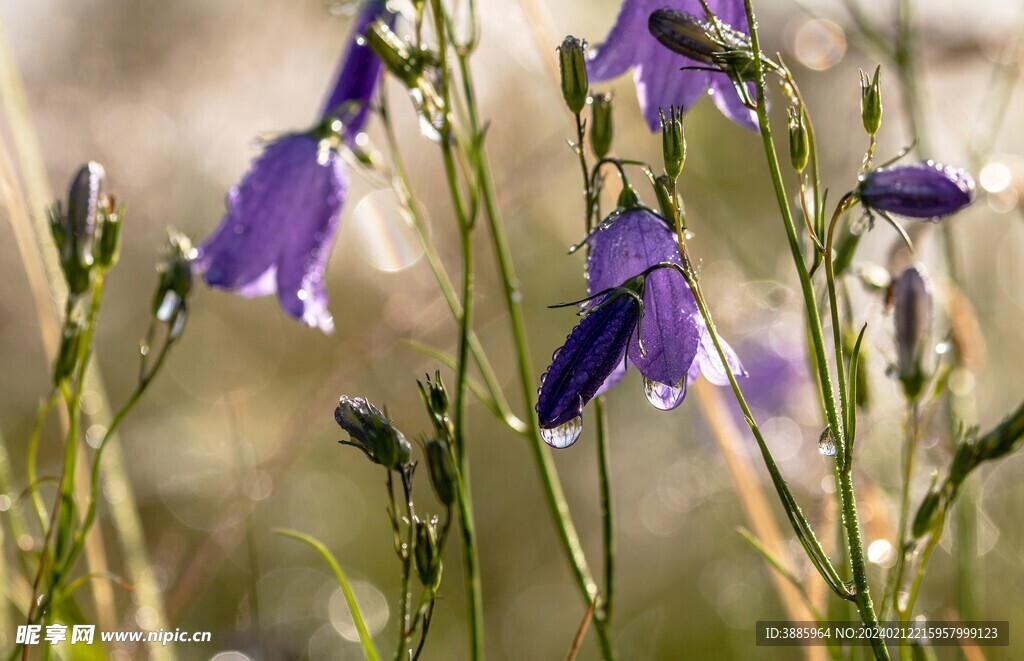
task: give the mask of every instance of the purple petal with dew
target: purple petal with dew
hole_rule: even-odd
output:
[[[345,127],[345,137],[348,144],[362,130],[368,116],[371,102],[382,74],[382,63],[361,38],[367,27],[379,18],[391,27],[395,23],[396,14],[387,9],[386,3],[380,0],[369,0],[364,3],[353,25],[347,47],[341,59],[331,88],[324,103],[320,116],[321,121],[335,115],[340,117]]]
[[[196,267],[209,285],[251,296],[276,294],[285,312],[309,325],[330,331],[333,323],[326,309],[326,297],[322,282],[323,272],[338,225],[339,213],[348,188],[347,173],[339,153],[328,152],[322,163],[318,159],[318,141],[308,134],[290,134],[271,143],[255,161],[241,183],[229,192],[227,212],[217,229],[200,247]]]
[[[536,409],[541,428],[554,429],[571,422],[582,415],[583,406],[593,397],[609,376],[621,362],[624,349],[635,331],[639,305],[629,295],[616,295],[612,299],[588,313],[569,335],[563,347],[555,354],[551,365],[542,378]]]
[[[676,387],[684,380],[697,351],[698,333],[694,319],[697,309],[692,293],[681,275],[671,268],[654,270],[646,279],[643,310],[639,336],[642,341],[643,351],[637,339],[631,341],[628,350],[629,361],[636,366],[648,381]],[[656,215],[644,209],[635,209],[623,213],[592,235],[589,262],[589,293],[593,295],[606,289],[619,286],[630,278],[661,262],[681,263],[674,232]]]

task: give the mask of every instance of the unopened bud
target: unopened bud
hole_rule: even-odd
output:
[[[87,267],[93,263],[91,250],[100,199],[105,178],[105,170],[98,162],[90,161],[79,168],[69,187],[67,216],[73,238],[78,259],[81,265]]]
[[[892,285],[892,294],[899,376],[907,396],[910,400],[916,399],[923,388],[927,369],[923,364],[926,349],[930,339],[933,315],[933,299],[926,273],[922,265],[915,265],[905,269]]]
[[[53,383],[58,386],[70,377],[78,364],[81,351],[81,339],[83,328],[79,322],[72,320],[63,327],[60,347],[54,364]]]
[[[879,64],[871,78],[864,71],[860,71],[861,83],[861,112],[863,125],[867,133],[872,136],[876,134],[880,127],[883,109],[881,101],[880,84],[880,73],[881,67]]]
[[[695,61],[710,65],[715,63],[714,57],[723,51],[722,46],[710,37],[711,28],[706,22],[691,14],[666,7],[655,11],[648,17],[648,30],[662,45],[676,53],[683,55]]]
[[[587,100],[589,86],[585,60],[586,43],[572,36],[567,36],[558,49],[562,91],[567,107],[575,114],[580,114]]]
[[[663,110],[659,111],[661,122],[663,155],[666,173],[673,181],[677,179],[684,166],[686,154],[686,144],[682,126],[681,115],[677,113],[675,107],[670,107],[670,112],[667,118]]]
[[[440,585],[442,573],[442,566],[441,551],[439,544],[436,518],[429,521],[423,521],[417,518],[414,522],[415,541],[414,541],[416,570],[422,584],[431,591],[436,591]]]
[[[342,395],[335,411],[336,422],[350,435],[351,439],[342,443],[355,446],[362,450],[370,460],[390,470],[397,470],[408,464],[411,456],[411,446],[400,431],[394,427],[391,419],[365,399],[360,397],[350,398]]]
[[[98,221],[98,234],[94,247],[94,256],[97,266],[107,269],[115,265],[119,257],[121,232],[124,213],[124,207],[115,207],[114,200],[106,199],[101,206]]]
[[[598,159],[603,158],[608,154],[611,148],[613,137],[613,96],[609,93],[595,94],[591,99],[591,113],[590,142],[592,150]]]
[[[426,459],[431,484],[440,502],[448,507],[454,503],[457,489],[457,477],[448,443],[440,439],[431,439],[423,443],[423,448]]]
[[[796,172],[803,172],[807,165],[809,156],[809,142],[804,113],[802,109],[793,106],[789,110],[789,143],[791,163]]]
[[[402,81],[409,88],[417,88],[421,70],[420,62],[413,57],[404,41],[394,33],[388,25],[382,20],[377,20],[366,30],[363,37],[366,43],[377,56],[388,71]]]
[[[196,252],[187,236],[173,231],[169,235],[168,244],[163,263],[158,267],[159,280],[151,305],[151,313],[156,319],[169,325],[171,339],[177,339],[182,332],[187,314],[188,298],[192,290],[193,280],[192,261],[196,256]]]

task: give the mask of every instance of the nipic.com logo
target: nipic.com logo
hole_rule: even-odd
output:
[[[31,646],[38,645],[81,644],[90,645],[97,641],[96,625],[71,625],[53,624],[44,626],[38,625],[18,625],[15,642],[19,645]],[[178,629],[172,630],[161,629],[153,631],[100,631],[98,637],[100,642],[105,643],[115,642],[124,643],[158,643],[165,645],[172,643],[210,643],[213,637],[209,631],[190,632]]]

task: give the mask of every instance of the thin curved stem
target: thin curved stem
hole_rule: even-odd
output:
[[[743,0],[750,30],[757,97],[757,112],[760,131],[777,199],[798,274],[811,328],[811,336],[821,380],[827,416],[837,441],[837,457],[846,452],[846,438],[832,388],[821,325],[813,290],[801,253],[770,127],[766,104],[765,67],[761,54],[757,21],[751,0]],[[840,489],[843,507],[843,523],[846,530],[856,591],[854,595],[862,621],[868,626],[876,626],[878,622],[871,596],[851,474],[849,470],[840,470]],[[882,639],[872,639],[873,650],[877,659],[889,659],[889,654]]]
[[[603,395],[594,399],[596,426],[596,434],[600,491],[600,502],[602,526],[602,540],[604,556],[604,600],[602,608],[602,619],[606,625],[610,625],[614,602],[615,541],[613,507],[611,495],[610,457],[607,414]]]

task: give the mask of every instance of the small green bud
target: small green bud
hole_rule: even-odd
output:
[[[447,506],[453,505],[455,499],[457,486],[457,478],[450,450],[450,446],[446,441],[439,439],[431,439],[423,443],[423,448],[426,459],[431,484],[440,502]]]
[[[423,401],[438,436],[443,437],[450,437],[452,432],[451,422],[448,417],[449,399],[439,371],[436,371],[433,381],[427,375],[425,382],[417,381]]]
[[[662,130],[662,142],[665,171],[672,180],[676,180],[683,169],[686,155],[686,143],[683,131],[681,115],[677,113],[675,107],[670,107],[670,112],[667,119],[662,109],[659,111]]]
[[[72,320],[63,327],[60,347],[54,364],[53,383],[57,387],[71,376],[79,362],[81,351],[81,339],[84,327],[78,321]]]
[[[639,197],[635,189],[630,185],[628,181],[623,180],[623,187],[617,199],[617,208],[622,209],[630,209],[638,207],[640,203]]]
[[[860,71],[861,83],[861,112],[863,125],[866,131],[870,136],[874,136],[879,130],[883,111],[880,88],[880,76],[881,66],[879,65],[871,78],[864,71]]]
[[[94,256],[97,266],[107,269],[115,265],[119,257],[121,231],[124,214],[124,207],[115,207],[114,200],[106,199],[101,206],[98,221],[98,236],[94,248]]]
[[[796,172],[803,172],[807,165],[809,156],[809,145],[804,113],[802,109],[795,107],[789,107],[789,143],[791,163]]]
[[[164,261],[158,268],[159,276],[158,284],[151,303],[151,313],[156,319],[169,325],[171,339],[177,339],[182,332],[187,314],[188,300],[193,284],[192,260],[198,255],[186,235],[170,231]]]
[[[575,114],[580,114],[587,100],[589,86],[585,60],[586,42],[571,36],[567,36],[558,49],[561,78],[562,93],[567,106]]]
[[[438,537],[437,522],[435,517],[426,522],[417,518],[414,521],[414,551],[416,570],[422,584],[431,591],[436,591],[440,585],[443,567]]]
[[[361,397],[350,398],[342,395],[335,411],[335,420],[351,437],[351,441],[342,441],[343,444],[352,445],[362,450],[370,460],[390,470],[399,470],[409,463],[411,456],[411,446],[400,431],[393,424],[390,418],[365,399]]]
[[[595,94],[590,100],[591,110],[590,142],[592,150],[598,159],[603,158],[608,154],[611,148],[613,137],[613,96],[609,93]]]

